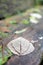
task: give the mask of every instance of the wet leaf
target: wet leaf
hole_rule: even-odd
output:
[[[9,42],[7,46],[11,51],[13,53],[19,55],[25,55],[29,54],[35,50],[35,49],[32,43],[31,43],[27,40],[22,37],[20,37],[18,38],[13,40]]]

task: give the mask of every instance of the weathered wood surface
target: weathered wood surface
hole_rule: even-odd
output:
[[[30,54],[23,56],[19,57],[15,55],[12,56],[9,60],[6,65],[13,65],[11,64],[16,65],[38,65],[39,64],[41,59],[40,59],[42,55],[43,49],[43,40],[38,40],[38,42],[33,44],[35,48],[34,52],[33,52]],[[40,33],[36,33],[36,30],[34,33],[34,29],[33,31],[29,33],[27,30],[24,34],[20,35],[21,36],[22,36],[27,39],[30,40],[28,39],[32,39],[37,40],[38,38],[38,34]]]
[[[43,52],[43,39],[41,40],[38,39],[39,35],[41,34],[42,35],[43,34],[43,30],[40,31],[36,30],[38,31],[34,30],[29,31],[29,28],[27,31],[23,33],[12,37],[12,39],[16,38],[20,36],[24,37],[25,38],[30,41],[30,40],[34,39],[32,40],[38,40],[38,42],[33,44],[35,48],[34,52],[33,52],[30,54],[23,56],[20,57],[16,55],[13,55],[6,64],[7,65],[13,65],[11,64],[16,65],[38,65],[40,63],[42,54]],[[9,38],[7,39],[6,39],[3,41],[9,43],[8,42],[10,41]],[[5,40],[6,40],[7,41],[5,41]]]
[[[18,35],[14,35],[14,33],[11,34],[8,38],[4,39],[3,43],[5,44],[9,42],[13,39],[18,37],[21,36],[25,38],[30,41],[31,40],[38,40],[38,42],[33,44],[35,48],[35,50],[30,54],[24,56],[20,56],[20,57],[16,55],[12,55],[12,56],[5,65],[39,65],[39,64],[41,60],[41,58],[43,54],[43,39],[41,40],[39,40],[39,37],[40,35],[43,36],[43,16],[41,20],[41,22],[37,25],[32,27],[34,28],[32,30],[31,27],[20,25],[20,26],[16,28],[16,30],[23,29],[21,28],[27,27],[28,28],[26,32],[23,33]],[[38,29],[37,30],[37,28],[38,28]]]

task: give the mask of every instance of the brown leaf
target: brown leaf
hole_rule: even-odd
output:
[[[6,27],[0,27],[0,31],[3,32],[10,32],[10,30]]]

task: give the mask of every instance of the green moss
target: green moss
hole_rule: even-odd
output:
[[[18,23],[14,20],[9,22],[11,23],[9,24],[14,24],[14,25]]]
[[[25,18],[22,22],[22,23],[28,25],[26,24],[30,24],[31,23],[27,20]]]

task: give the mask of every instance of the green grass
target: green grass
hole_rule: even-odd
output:
[[[8,33],[0,32],[0,37],[5,37],[3,38],[8,37]]]
[[[4,59],[3,61],[2,54],[2,47],[0,45],[0,65],[2,65],[7,62],[8,58],[11,57],[12,53],[7,47],[6,50],[8,53],[8,55],[5,55],[4,53]]]

